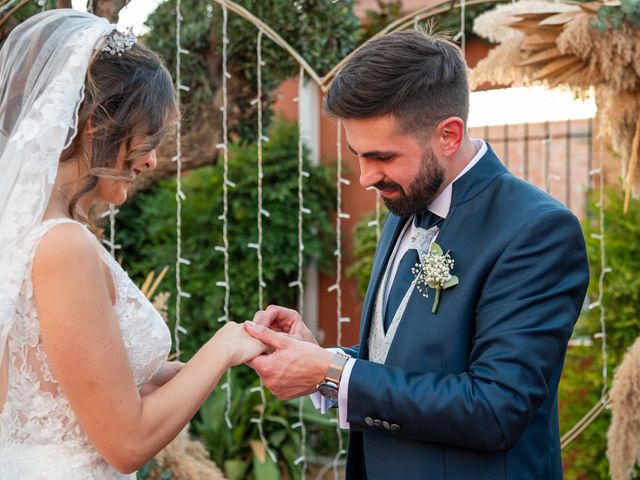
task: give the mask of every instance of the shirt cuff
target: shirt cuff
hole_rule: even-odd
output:
[[[349,429],[349,424],[347,421],[347,409],[348,387],[348,383],[355,360],[356,359],[350,358],[345,365],[342,375],[338,392],[339,394],[338,408],[340,427],[345,429]],[[310,393],[310,398],[315,408],[324,414],[331,408],[335,407],[336,405],[318,392]],[[339,348],[327,348],[326,350],[332,353],[337,353],[343,350]]]
[[[329,409],[335,406],[335,404],[327,399],[327,398],[323,396],[318,392],[313,392],[315,393],[310,394],[310,398],[315,408],[319,410],[323,414],[327,413]]]
[[[344,429],[349,429],[350,426],[347,420],[348,416],[348,391],[349,381],[353,367],[356,361],[354,358],[350,358],[345,365],[340,382],[338,394],[338,410],[340,427]]]

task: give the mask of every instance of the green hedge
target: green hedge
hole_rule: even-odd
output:
[[[624,192],[619,189],[606,189],[604,201],[606,264],[612,271],[604,276],[604,293],[602,304],[605,308],[606,322],[609,384],[627,349],[640,333],[640,267],[640,201],[632,200],[627,215],[623,211]],[[594,343],[591,347],[574,347],[569,349],[559,393],[561,431],[566,432],[597,403],[600,397],[602,386],[602,369],[601,340],[592,337],[601,330],[599,308],[584,310],[573,336],[592,338]],[[579,438],[567,447],[563,453],[566,479],[608,480],[608,462],[606,458],[606,435],[610,420],[610,413],[607,409]],[[599,192],[591,192],[587,218],[582,222],[589,256],[591,279],[588,292],[589,301],[594,302],[598,295],[598,282],[601,271],[600,264],[600,240],[595,235],[599,235]]]
[[[223,280],[224,256],[214,248],[222,243],[222,164],[190,172],[182,178],[182,188],[186,196],[182,214],[183,256],[191,261],[191,265],[182,267],[182,288],[192,296],[182,301],[182,324],[189,332],[180,339],[184,360],[190,358],[197,348],[209,339],[220,325],[217,320],[223,313],[224,289],[216,286],[216,281]],[[260,401],[259,394],[248,391],[259,383],[256,375],[246,366],[232,369],[233,402],[230,414],[234,427],[231,431],[227,428],[221,411],[226,395],[220,388],[216,389],[194,421],[194,429],[209,448],[211,456],[230,478],[270,479],[281,468],[297,479],[299,468],[292,463],[299,450],[299,430],[291,430],[290,424],[298,420],[298,402],[285,403],[268,394],[264,430],[278,457],[279,467],[256,464],[249,440],[259,440],[258,427],[248,420],[256,416]],[[299,290],[288,285],[298,277],[298,134],[296,125],[281,122],[275,126],[264,149],[263,206],[271,215],[263,218],[264,237],[262,246],[265,278],[264,302],[295,307]],[[116,240],[123,247],[118,253],[124,266],[136,283],[141,284],[149,270],[160,271],[166,264],[171,268],[157,291],[175,292],[176,219],[176,180],[167,180],[138,195],[121,207],[117,217]],[[229,193],[230,312],[231,320],[241,321],[252,317],[258,307],[257,253],[247,245],[257,241],[257,151],[255,145],[231,145],[230,150],[229,177],[236,185]],[[335,231],[332,220],[335,204],[334,170],[312,165],[305,159],[304,169],[311,174],[304,182],[304,204],[313,212],[304,221],[304,264],[314,262],[322,268],[332,266]],[[329,423],[329,417],[318,414],[307,404],[304,410],[309,427],[309,456],[319,461],[338,450],[335,426]],[[175,312],[175,298],[170,299],[168,313],[172,329]],[[154,467],[150,464],[140,475],[144,477]]]
[[[182,349],[188,357],[218,329],[218,318],[223,314],[224,290],[214,284],[224,279],[224,255],[214,248],[223,244],[222,221],[219,217],[223,210],[223,165],[219,165],[190,172],[182,178],[182,188],[186,196],[182,212],[182,255],[193,263],[181,268],[182,288],[193,297],[182,301],[182,323],[189,332],[182,340]],[[264,302],[296,307],[298,291],[288,285],[297,277],[298,263],[298,143],[297,126],[283,122],[276,126],[264,148],[263,206],[271,215],[263,218],[263,228]],[[140,282],[150,270],[158,271],[167,265],[171,268],[157,291],[175,292],[176,218],[175,179],[164,181],[122,206],[117,217],[116,240],[122,247],[118,254],[130,275]],[[236,321],[248,320],[261,307],[258,303],[257,251],[247,245],[258,241],[256,218],[257,206],[257,151],[255,145],[239,146],[231,145],[228,178],[237,185],[229,190],[228,231],[230,263],[230,318]],[[312,166],[306,160],[304,169],[310,172],[310,177],[304,180],[304,203],[313,213],[304,217],[304,264],[317,263],[322,268],[329,267],[335,234],[332,217],[335,206],[335,188],[332,171],[324,167]],[[175,297],[169,303],[169,318],[175,318]]]

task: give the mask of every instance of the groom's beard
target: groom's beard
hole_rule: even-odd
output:
[[[405,192],[401,186],[395,182],[383,181],[378,182],[372,186],[380,190],[395,190],[401,194],[398,198],[383,198],[384,204],[391,213],[403,218],[407,218],[412,215],[426,212],[433,201],[436,197],[444,180],[444,170],[437,160],[432,150],[428,147],[423,154],[421,163],[421,167],[416,177],[408,188],[408,192]]]

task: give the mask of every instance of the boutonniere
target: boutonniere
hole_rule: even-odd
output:
[[[457,285],[459,281],[458,277],[450,273],[455,263],[449,252],[444,253],[442,249],[438,244],[434,242],[431,247],[428,254],[412,269],[412,273],[415,275],[414,284],[425,298],[429,298],[427,289],[431,288],[435,290],[435,297],[432,309],[433,315],[437,312],[441,291]]]

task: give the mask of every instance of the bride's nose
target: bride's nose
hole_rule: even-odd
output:
[[[150,152],[145,160],[144,165],[148,170],[154,170],[157,166],[157,161],[156,150],[154,150]]]

